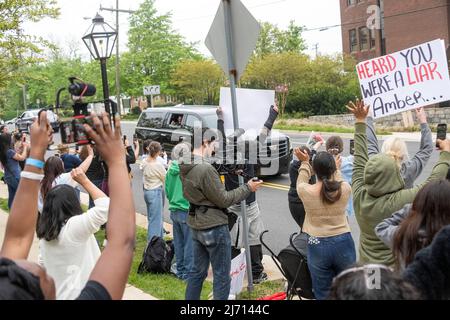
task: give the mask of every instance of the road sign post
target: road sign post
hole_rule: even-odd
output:
[[[159,95],[160,93],[160,86],[158,85],[155,85],[151,86],[145,86],[143,90],[144,96],[150,96],[150,107],[153,108],[153,95]]]
[[[230,82],[231,99],[233,114],[233,125],[235,130],[239,129],[239,124],[236,93],[236,84],[242,74],[255,47],[260,31],[260,25],[239,0],[222,0],[206,40],[206,45],[229,78]],[[248,218],[246,212],[246,200],[241,201],[241,213],[243,224],[243,240],[246,257],[246,265],[248,284],[247,288],[249,292],[253,291],[253,279],[251,265],[251,258],[248,237],[249,230],[248,225]],[[244,183],[244,178],[239,175],[239,183],[242,187]]]

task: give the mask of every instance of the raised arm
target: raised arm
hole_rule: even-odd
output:
[[[38,207],[37,209],[39,186],[40,188],[40,181],[27,178],[21,178],[19,185],[11,210],[8,220],[3,243],[0,253],[0,256],[14,260],[23,259],[27,259],[32,244],[36,226]],[[47,120],[46,112],[41,112],[39,119],[35,121],[31,127],[31,145],[30,158],[44,162],[44,157],[47,147],[52,140],[52,130],[50,125]],[[31,165],[25,165],[24,172],[42,175],[43,170]]]
[[[135,238],[135,211],[130,183],[123,183],[129,180],[121,134],[119,116],[115,120],[115,131],[113,132],[107,115],[103,114],[101,121],[97,116],[93,116],[93,119],[96,131],[87,125],[85,125],[86,130],[90,137],[95,141],[98,151],[108,166],[109,170],[109,177],[108,181],[110,194],[110,201],[109,220],[107,225],[108,243],[101,255],[90,276],[90,280],[98,282],[105,287],[113,299],[121,299],[125,288],[130,270],[134,250]]]
[[[25,161],[27,157],[29,148],[26,142],[23,142],[23,148],[21,153],[16,153],[13,157],[14,160],[19,161]]]
[[[412,184],[422,172],[430,158],[433,152],[434,147],[431,130],[427,122],[426,114],[423,108],[416,109],[416,114],[421,126],[421,139],[420,150],[416,153],[412,159],[405,163],[404,167],[406,172],[402,176],[412,179]]]
[[[435,165],[431,174],[425,182],[410,189],[406,189],[396,192],[390,199],[390,204],[388,204],[392,209],[392,211],[396,211],[401,209],[405,204],[412,203],[417,193],[427,184],[432,181],[442,179],[446,177],[450,167],[450,140],[438,140],[439,147],[441,151],[437,164]]]
[[[263,128],[261,129],[260,134],[258,138],[258,140],[260,144],[264,144],[272,129],[275,121],[278,116],[279,112],[279,110],[277,104],[273,105],[275,106],[270,106],[269,115],[265,123]]]
[[[67,221],[66,234],[67,238],[74,242],[83,242],[99,230],[101,226],[107,222],[109,206],[110,202],[108,197],[87,178],[84,172],[80,169],[75,169],[71,171],[72,178],[82,186],[89,194],[93,198],[95,205],[94,207],[90,209],[84,214],[73,217]]]
[[[346,109],[350,110],[354,114],[355,118],[355,148],[354,163],[352,179],[352,190],[355,195],[361,191],[364,185],[364,171],[366,164],[369,161],[368,152],[366,130],[366,120],[369,110],[369,106],[365,106],[363,101],[357,100],[356,99],[356,103],[350,102]]]
[[[368,144],[368,153],[369,157],[371,157],[380,153],[379,148],[379,144],[374,126],[374,119],[370,116],[367,118],[366,125],[367,123],[366,132]]]
[[[78,168],[82,170],[85,174],[86,173],[90,166],[94,157],[94,153],[92,148],[91,146],[87,146],[88,155],[86,159],[82,162]]]

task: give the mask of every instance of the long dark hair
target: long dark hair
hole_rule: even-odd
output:
[[[65,172],[63,162],[59,157],[53,156],[48,158],[44,166],[44,177],[41,183],[41,187],[40,192],[41,190],[42,199],[45,200],[47,193],[52,189],[53,183],[58,176]]]
[[[11,150],[11,135],[8,133],[2,133],[4,134],[0,134],[0,161],[5,169],[7,168],[7,152],[10,148]]]
[[[401,268],[403,262],[405,266],[409,265],[413,260],[417,252],[430,244],[437,233],[445,226],[450,224],[450,182],[446,180],[440,180],[429,183],[416,195],[410,212],[408,216],[400,225],[394,236],[393,249],[394,255],[396,259],[397,268]]]
[[[328,204],[332,204],[338,201],[341,197],[342,193],[341,186],[342,182],[334,181],[332,178],[337,169],[336,167],[336,163],[333,156],[327,152],[319,152],[314,159],[312,164],[314,172],[315,172],[319,180],[322,181],[321,195],[322,201]]]
[[[56,239],[65,223],[72,217],[83,213],[81,206],[74,188],[68,185],[58,185],[49,191],[45,199],[43,209],[38,219],[36,232],[39,239],[44,239],[48,241]]]

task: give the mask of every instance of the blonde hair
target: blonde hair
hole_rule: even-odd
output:
[[[406,144],[402,139],[395,137],[388,137],[384,142],[382,146],[381,151],[382,153],[392,157],[396,162],[399,167],[401,166],[402,162],[409,160],[408,150]]]

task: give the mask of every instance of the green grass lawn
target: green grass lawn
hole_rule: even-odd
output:
[[[0,209],[6,212],[7,213],[9,213],[8,203],[8,199],[6,199],[0,198]]]
[[[237,300],[255,300],[259,298],[269,296],[279,292],[285,292],[285,280],[275,280],[273,281],[266,281],[260,284],[254,285],[254,290],[249,293],[245,287],[242,292],[238,295]]]

